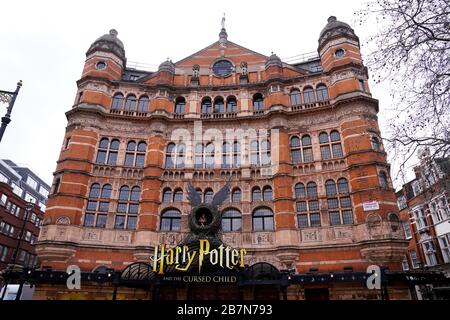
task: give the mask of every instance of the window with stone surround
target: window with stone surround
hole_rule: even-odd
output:
[[[124,95],[121,93],[117,93],[113,96],[111,108],[114,109],[119,110],[123,108],[124,99]]]
[[[201,106],[201,113],[204,114],[208,114],[213,112],[212,104],[211,99],[212,98],[206,97],[202,99]]]
[[[343,157],[343,153],[340,136],[339,132],[335,130],[332,130],[329,135],[325,132],[321,132],[319,135],[319,140],[322,160],[329,160],[333,158],[338,158]]]
[[[300,90],[296,89],[292,89],[290,93],[290,100],[291,106],[301,106],[302,104],[301,94]]]
[[[348,182],[345,178],[340,178],[337,182],[337,186],[334,180],[330,179],[325,182],[325,186],[329,216],[330,221],[330,225],[353,224],[354,222],[351,199],[349,192],[350,192]]]
[[[240,155],[241,148],[240,144],[236,141],[235,141],[231,144],[227,142],[224,142],[222,146],[222,158],[221,167],[224,168],[229,168],[233,167],[235,168],[240,167],[241,163],[241,153]]]
[[[269,140],[264,140],[260,141],[254,140],[250,142],[250,162],[251,166],[255,167],[258,166],[265,166],[270,165],[271,161],[271,145]]]
[[[253,111],[260,111],[264,109],[264,99],[262,94],[261,93],[257,93],[253,95],[253,101],[252,99],[253,105]]]
[[[445,263],[450,263],[450,233],[448,233],[441,236],[440,235],[439,240],[442,254]]]
[[[179,231],[181,228],[181,214],[179,210],[177,209],[172,208],[165,210],[161,215],[160,230],[163,231]]]
[[[297,136],[293,136],[290,141],[291,155],[291,159],[293,163],[309,162],[313,161],[313,157],[311,137],[308,135],[303,135],[301,139]]]
[[[227,232],[240,231],[242,226],[242,216],[239,210],[232,208],[228,208],[223,211],[222,218],[222,231]]]
[[[450,209],[448,203],[447,198],[445,194],[436,197],[431,200],[428,206],[429,206],[430,212],[432,216],[433,222],[436,224],[450,218]]]
[[[214,113],[221,113],[225,112],[225,108],[224,99],[221,97],[216,97],[214,100]]]
[[[307,104],[315,103],[316,101],[316,99],[313,88],[309,86],[308,86],[303,89],[303,91],[304,103]]]
[[[101,164],[116,165],[118,153],[119,146],[120,144],[119,140],[115,139],[112,139],[110,143],[108,138],[102,138],[99,143],[99,144],[97,152],[96,163]]]
[[[231,193],[231,201],[234,203],[240,203],[241,201],[241,189],[239,188],[234,188]]]
[[[175,108],[174,110],[175,114],[184,114],[185,112],[185,110],[186,102],[184,97],[178,97],[176,100],[175,104]]]
[[[319,84],[318,86],[317,84],[316,90],[318,101],[328,101],[329,99],[328,90],[326,85],[324,84]]]
[[[142,96],[140,96],[138,103],[138,111],[141,112],[147,112],[148,110],[149,99],[148,96],[144,95]]]
[[[115,220],[115,229],[128,229],[135,230],[137,226],[137,218],[139,210],[139,203],[141,191],[140,187],[136,186],[131,188],[125,185],[120,188],[119,194],[119,198]]]
[[[125,101],[125,105],[124,110],[127,111],[136,111],[136,107],[137,99],[135,95],[133,94],[129,94],[126,99]]]
[[[175,143],[169,143],[166,148],[165,161],[165,168],[184,168],[185,164],[186,150],[186,145],[182,143],[177,146]]]
[[[237,111],[237,101],[236,97],[232,96],[228,96],[230,97],[227,97],[226,112],[231,113],[236,113]]]
[[[273,231],[274,229],[274,218],[273,211],[269,208],[265,207],[261,207],[256,209],[253,213],[252,217],[253,231]]]
[[[127,145],[127,146],[124,163],[125,166],[129,166],[142,167],[144,166],[146,149],[147,149],[147,144],[141,140],[137,145],[135,141],[129,141]]]
[[[99,183],[93,183],[91,186],[86,207],[84,221],[84,226],[90,227],[105,228],[106,224],[107,216],[109,209],[112,188],[110,184],[106,184],[101,188]]]
[[[169,188],[165,188],[163,191],[162,198],[162,202],[165,203],[170,203],[172,200],[172,190]]]

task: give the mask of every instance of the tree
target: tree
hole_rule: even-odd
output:
[[[387,147],[403,174],[407,162],[421,149],[428,147],[431,152],[431,158],[444,158],[450,155],[450,0],[376,0],[367,4],[364,9],[356,13],[360,24],[376,23],[378,31],[365,44],[371,47],[367,65],[375,74],[375,82],[389,81],[394,112],[389,122],[390,131],[387,140]]]

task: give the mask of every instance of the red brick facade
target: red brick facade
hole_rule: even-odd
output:
[[[148,261],[153,245],[164,242],[174,246],[187,232],[187,215],[190,209],[186,191],[189,181],[207,197],[209,187],[216,193],[231,176],[231,190],[240,190],[240,199],[223,205],[223,210],[232,208],[240,214],[241,229],[223,233],[223,241],[233,246],[247,248],[247,264],[265,261],[280,269],[295,268],[296,272],[325,271],[342,272],[345,268],[363,272],[372,263],[399,271],[407,245],[401,230],[395,228],[396,221],[390,217],[398,211],[377,121],[378,103],[370,94],[367,82],[368,75],[361,58],[358,38],[348,25],[330,18],[319,39],[318,58],[294,65],[283,63],[276,55],[264,56],[229,41],[223,28],[219,41],[176,63],[165,61],[156,72],[142,72],[127,68],[123,46],[115,31],[98,39],[90,48],[80,80],[74,106],[67,113],[68,123],[40,238],[38,252],[43,265],[62,271],[70,264],[79,265],[82,270],[90,271],[102,265],[119,270],[136,261]],[[224,133],[227,129],[269,131],[269,137],[258,137],[258,150],[250,139],[239,141],[240,165],[223,165],[221,150],[228,150],[214,139],[213,165],[208,165],[208,132],[218,131]],[[330,287],[330,297],[336,299],[379,296],[363,287]],[[181,154],[181,162],[166,156],[171,143],[180,146],[180,135],[195,137]],[[167,210],[178,210],[181,216],[181,229],[171,228],[161,221]],[[233,67],[224,75],[216,75],[214,69],[218,61]],[[264,138],[270,141],[270,163],[265,163],[261,153],[266,146]],[[301,287],[288,293],[291,299],[302,299],[304,294]],[[199,155],[201,166],[196,159],[196,146],[202,143],[206,150]],[[380,208],[369,211],[363,204],[375,200]],[[53,289],[43,289],[42,296],[57,296]],[[195,125],[201,124],[200,141],[195,136]],[[183,190],[181,199],[172,200],[177,189]],[[139,163],[139,147],[145,153],[144,163]],[[164,201],[164,191],[171,190],[170,201]],[[257,217],[261,209],[270,216],[266,219]],[[95,195],[103,193],[105,185],[108,196],[100,199]],[[408,294],[400,290],[394,297],[404,297]],[[133,189],[140,198],[133,200]],[[104,202],[105,210],[98,208]],[[208,97],[213,106],[208,106]]]

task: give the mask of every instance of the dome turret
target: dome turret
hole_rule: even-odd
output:
[[[123,60],[125,60],[125,51],[124,46],[121,40],[117,37],[118,33],[115,29],[111,29],[108,34],[106,34],[100,37],[92,43],[86,54],[87,56],[93,52],[98,50],[103,51],[108,51],[113,53]]]

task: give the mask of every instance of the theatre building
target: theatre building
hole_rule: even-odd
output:
[[[330,16],[322,31],[317,30],[318,40],[317,54],[294,64],[285,63],[275,54],[260,54],[230,41],[223,25],[216,42],[177,62],[165,61],[154,72],[139,70],[127,65],[124,45],[114,29],[94,41],[87,51],[73,106],[66,113],[68,121],[37,247],[41,267],[39,276],[43,279],[50,274],[63,278],[69,265],[78,265],[83,273],[80,290],[69,290],[64,282],[38,282],[35,299],[222,299],[380,299],[383,295],[393,299],[410,299],[410,289],[399,281],[382,282],[382,289],[366,287],[367,267],[377,265],[386,273],[400,272],[408,244],[400,224],[398,209],[377,119],[378,102],[370,93],[367,70],[361,57],[359,38],[348,24]],[[219,207],[222,230],[217,234],[224,245],[245,250],[244,266],[234,274],[227,272],[229,283],[205,283],[184,278],[181,270],[175,284],[153,272],[151,268],[155,247],[162,244],[173,248],[191,233],[189,218],[192,202],[188,195],[190,182],[203,203],[210,203],[228,181],[231,191]]]

